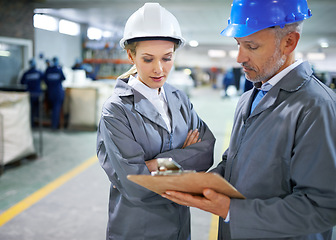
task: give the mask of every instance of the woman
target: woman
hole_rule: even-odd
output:
[[[165,82],[173,65],[175,49],[183,45],[184,41],[181,35],[179,24],[173,15],[157,3],[147,3],[128,19],[124,32],[124,37],[120,42],[121,46],[127,51],[128,58],[134,63],[134,67],[127,73],[118,78],[113,95],[104,104],[98,131],[97,146],[97,154],[100,162],[111,182],[109,209],[109,221],[107,231],[107,239],[175,239],[185,240],[190,238],[190,215],[189,208],[174,203],[128,180],[126,175],[133,174],[147,174],[156,169],[155,158],[166,157],[171,157],[185,169],[193,169],[199,171],[206,171],[212,166],[213,158],[214,136],[204,122],[198,117],[186,95]]]

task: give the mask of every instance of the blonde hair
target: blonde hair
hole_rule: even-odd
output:
[[[120,79],[126,79],[130,77],[131,75],[135,75],[137,73],[137,69],[135,63],[128,71],[119,76]],[[138,42],[135,42],[125,45],[125,51],[130,50],[131,54],[136,55],[136,47]]]
[[[118,77],[118,78],[122,79],[126,79],[130,77],[131,76],[135,76],[133,75],[137,74],[137,69],[135,63],[129,70]],[[130,50],[131,54],[134,56],[136,56],[136,49],[138,42],[132,42],[132,43],[125,45],[125,51]],[[178,44],[174,42],[174,51],[178,48]]]

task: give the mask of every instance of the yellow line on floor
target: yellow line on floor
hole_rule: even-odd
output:
[[[211,221],[211,223],[209,233],[209,240],[217,240],[218,236],[218,223],[219,217],[216,215],[212,214]]]
[[[73,169],[45,186],[38,190],[9,209],[0,215],[0,227],[31,206],[39,201],[71,179],[92,165],[97,161],[97,157],[94,156]]]
[[[216,215],[212,214],[211,221],[211,223],[209,233],[209,240],[217,240],[218,236],[218,223],[219,217]],[[228,148],[230,140],[232,126],[233,124],[233,122],[228,122],[226,125],[225,130],[223,148],[223,152]]]

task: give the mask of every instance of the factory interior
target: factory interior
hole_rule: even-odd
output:
[[[178,19],[186,45],[176,51],[174,66],[166,82],[186,93],[199,117],[207,124],[216,139],[214,150],[214,163],[210,169],[216,167],[229,145],[235,110],[241,94],[254,87],[245,78],[241,65],[237,61],[238,49],[236,39],[223,36],[219,33],[227,26],[232,0],[159,0],[155,1],[135,0],[1,0],[0,7],[0,228],[0,240],[97,240],[106,239],[110,182],[108,177],[100,165],[96,153],[97,132],[104,102],[111,96],[116,85],[116,79],[133,66],[125,51],[118,43],[123,36],[125,23],[131,14],[148,2],[158,2]],[[336,93],[336,26],[335,22],[336,0],[307,0],[313,16],[305,21],[301,38],[296,50],[296,57],[309,62],[314,70],[314,75]],[[41,86],[43,92],[38,98],[38,109],[32,114],[28,91],[21,80],[32,63],[42,73],[46,72],[48,63],[58,63],[65,77],[63,83],[64,97],[55,127],[53,111],[46,95],[47,85],[42,81]],[[195,208],[191,208],[191,240],[217,240],[218,216]],[[336,229],[334,225],[332,239],[336,240]]]

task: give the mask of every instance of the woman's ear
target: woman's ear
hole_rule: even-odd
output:
[[[134,63],[133,56],[130,50],[128,48],[127,50],[127,54],[128,58],[132,63],[133,65]]]
[[[287,55],[288,55],[294,51],[299,41],[300,37],[300,33],[296,32],[292,32],[288,34],[283,38],[284,44],[284,54]]]

